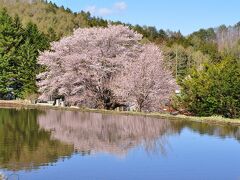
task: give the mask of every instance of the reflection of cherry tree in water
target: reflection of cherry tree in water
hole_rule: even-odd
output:
[[[235,139],[240,140],[240,126],[222,125],[218,125],[203,123],[199,123],[179,120],[175,121],[162,120],[147,117],[135,116],[105,115],[96,113],[89,113],[66,111],[58,111],[50,110],[45,112],[36,110],[22,109],[0,109],[0,169],[6,169],[11,171],[28,170],[35,169],[41,166],[56,162],[60,158],[71,156],[75,149],[78,153],[87,154],[94,152],[106,152],[124,156],[128,151],[137,146],[144,147],[147,152],[152,153],[166,153],[168,142],[168,136],[172,134],[181,134],[185,129],[192,131],[197,134],[202,134],[224,138],[230,137]]]
[[[46,130],[52,131],[51,138],[60,140],[65,143],[74,144],[75,149],[79,152],[108,152],[121,155],[127,153],[132,148],[139,145],[143,145],[143,146],[147,152],[155,153],[157,152],[166,153],[167,138],[167,134],[172,133],[170,121],[151,118],[148,117],[134,116],[106,115],[98,113],[77,112],[48,110],[47,113],[40,115],[38,118],[39,125]]]
[[[206,134],[210,135],[219,136],[223,138],[228,137],[233,137],[240,140],[240,127],[227,125],[218,125],[177,120],[178,121],[172,121],[140,116],[125,116],[104,114],[96,113],[50,110],[45,113],[38,116],[38,122],[40,127],[48,131],[51,131],[51,138],[69,144],[74,145],[75,150],[84,154],[89,154],[93,152],[106,152],[120,155],[124,155],[131,149],[137,146],[143,146],[146,151],[150,153],[160,153],[165,154],[167,149],[168,144],[167,137],[172,134],[180,134],[183,129],[187,128],[192,131],[202,134]]]

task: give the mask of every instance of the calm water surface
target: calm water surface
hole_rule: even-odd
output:
[[[6,109],[0,109],[0,174],[3,174],[11,179],[30,180],[36,180],[49,179],[56,180],[60,179],[103,180],[146,180],[173,179],[182,180],[204,179],[215,180],[240,180],[240,127],[236,126],[221,126],[181,121],[169,121],[162,119],[158,119],[136,116],[105,115],[97,113],[78,112],[54,110]]]

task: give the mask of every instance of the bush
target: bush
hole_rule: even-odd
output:
[[[196,115],[203,116],[218,115],[222,115],[225,117],[235,118],[236,117],[240,117],[240,59],[235,58],[230,56],[225,58],[222,62],[214,65],[213,64],[204,66],[203,70],[199,71],[195,70],[183,81],[182,86],[182,94],[178,99],[182,106],[188,110]]]

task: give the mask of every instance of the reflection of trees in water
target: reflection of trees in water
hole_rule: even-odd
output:
[[[131,116],[109,115],[97,113],[80,112],[62,111],[49,110],[44,114],[40,115],[38,118],[39,125],[46,130],[52,131],[52,138],[60,140],[66,143],[73,144],[76,150],[80,152],[87,152],[91,151],[98,152],[108,152],[116,154],[124,154],[133,147],[139,145],[143,145],[148,152],[165,152],[165,147],[167,143],[166,135],[171,132],[171,126],[170,121],[163,120],[139,116]]]
[[[172,128],[177,132],[180,134],[183,129],[186,128],[194,132],[196,132],[203,135],[203,134],[212,136],[216,136],[221,138],[225,138],[230,137],[235,138],[235,139],[240,141],[240,126],[234,125],[225,124],[219,125],[214,124],[210,123],[203,123],[187,121],[183,120],[178,120],[180,121],[172,121],[171,124]]]
[[[69,156],[74,152],[74,148],[83,155],[92,153],[90,151],[101,152],[108,152],[121,155],[126,153],[132,148],[139,145],[143,145],[148,152],[160,152],[164,153],[167,145],[167,135],[175,133],[180,133],[185,127],[197,133],[217,136],[222,138],[231,137],[240,140],[240,126],[218,125],[185,121],[169,121],[144,117],[136,116],[104,115],[96,113],[86,113],[66,111],[58,111],[50,110],[45,112],[41,112],[37,110],[30,110],[24,109],[20,110],[10,109],[0,109],[0,168],[6,168],[9,170],[33,169],[45,164],[56,162],[59,158]]]
[[[166,153],[167,137],[169,134],[180,133],[182,129],[187,128],[195,132],[223,137],[233,137],[240,140],[240,127],[227,125],[216,125],[204,123],[199,123],[179,120],[177,121],[171,121],[147,117],[141,116],[126,116],[84,112],[62,111],[50,110],[38,116],[38,120],[40,127],[51,132],[51,137],[66,143],[74,145],[75,150],[84,154],[90,154],[92,151],[97,152],[108,152],[116,154],[125,154],[132,148],[139,145],[143,145],[146,151],[151,152],[157,152]]]
[[[65,145],[57,141],[50,140],[50,133],[40,129],[36,119],[40,112],[36,110],[29,110],[23,109],[19,110],[13,109],[0,109],[0,168],[6,168],[10,170],[32,169],[45,164],[57,161],[58,158],[68,156],[73,152],[73,147],[69,145]]]

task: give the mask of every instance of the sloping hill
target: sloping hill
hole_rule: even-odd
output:
[[[89,13],[82,12],[78,13],[73,13],[70,9],[66,9],[63,7],[57,7],[56,4],[46,2],[38,0],[0,0],[0,8],[6,8],[9,14],[13,17],[16,13],[19,16],[25,26],[30,20],[38,26],[40,30],[45,33],[51,33],[55,31],[58,37],[70,34],[74,28],[82,27],[101,26],[106,26],[107,22],[101,19],[91,17]]]

